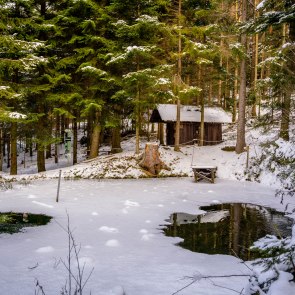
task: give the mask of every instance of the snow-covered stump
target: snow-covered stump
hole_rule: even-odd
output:
[[[154,143],[147,143],[145,147],[145,152],[144,152],[142,161],[138,165],[154,176],[159,174],[159,172],[163,169],[168,169],[167,165],[165,165],[163,161],[161,161],[160,157],[158,144]]]

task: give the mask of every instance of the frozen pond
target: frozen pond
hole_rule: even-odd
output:
[[[38,227],[28,227],[24,233],[0,234],[0,294],[19,295],[27,295],[34,294],[36,279],[43,287],[46,295],[54,295],[59,294],[67,279],[67,273],[60,260],[65,260],[68,254],[68,239],[64,229],[67,224],[67,212],[70,217],[70,223],[76,242],[80,247],[79,260],[85,267],[85,275],[94,270],[85,288],[85,294],[101,295],[122,295],[122,289],[128,295],[167,295],[172,294],[189,283],[184,277],[198,275],[215,275],[248,274],[249,270],[235,257],[228,255],[212,255],[197,253],[175,246],[182,239],[164,236],[159,227],[172,212],[184,212],[194,215],[203,213],[199,206],[223,203],[253,203],[283,211],[286,205],[280,203],[280,199],[274,197],[275,191],[264,186],[247,182],[238,182],[218,179],[216,184],[202,183],[195,183],[192,178],[171,178],[165,179],[121,180],[89,180],[67,181],[62,180],[59,203],[55,202],[57,186],[57,180],[36,181],[24,186],[15,186],[12,190],[0,191],[0,206],[2,212],[30,212],[36,214],[45,214],[54,218],[47,225]],[[210,280],[202,279],[179,293],[183,295],[229,295],[228,289],[218,287],[217,284],[240,292],[247,282],[247,276],[214,279],[215,286]],[[290,203],[289,210],[293,209],[294,199],[285,199],[286,203]]]

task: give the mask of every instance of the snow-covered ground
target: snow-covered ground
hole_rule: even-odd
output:
[[[196,145],[181,146],[181,152],[174,152],[173,147],[161,146],[159,148],[161,158],[170,169],[161,171],[159,177],[167,177],[176,176],[180,177],[193,175],[191,165],[215,165],[218,169],[217,176],[222,179],[245,180],[257,181],[261,183],[278,189],[286,187],[295,181],[295,175],[283,170],[287,164],[279,165],[273,161],[272,156],[277,154],[284,163],[285,158],[291,159],[295,159],[295,126],[291,136],[291,142],[286,142],[278,138],[278,129],[274,128],[269,132],[263,132],[262,128],[255,129],[250,125],[247,129],[246,138],[246,142],[249,147],[249,159],[247,164],[247,153],[237,154],[233,151],[226,151],[222,149],[225,147],[234,147],[236,140],[236,133],[235,126],[231,126],[225,127],[224,134],[224,142],[218,145],[200,147]],[[23,180],[28,181],[38,179],[48,179],[57,178],[61,169],[63,178],[72,179],[101,179],[144,178],[149,176],[139,167],[140,155],[135,155],[135,137],[130,137],[122,141],[122,146],[123,152],[112,155],[108,155],[103,151],[110,150],[110,146],[104,146],[100,148],[101,154],[98,158],[90,160],[86,160],[86,148],[78,147],[78,164],[71,166],[71,159],[65,157],[63,145],[60,145],[60,155],[58,164],[54,164],[54,158],[46,159],[46,172],[37,173],[36,160],[36,155],[31,158],[20,152],[19,161],[25,160],[25,165],[20,164],[18,168],[18,176],[9,176],[9,169],[4,167],[4,172],[0,173],[0,179],[3,178],[7,180]],[[146,143],[146,138],[142,137],[140,145],[142,152]],[[272,147],[265,151],[261,145],[266,145],[270,142],[273,143]],[[289,174],[289,179],[282,180],[278,175],[285,174]],[[288,166],[289,170],[293,170],[294,160],[292,166]],[[152,142],[156,142],[155,135],[152,139]],[[268,161],[259,161],[264,158]]]
[[[191,252],[176,246],[180,238],[168,238],[162,234],[161,227],[172,212],[199,213],[198,206],[219,202],[247,202],[271,207],[283,211],[294,212],[295,198],[286,196],[281,204],[281,198],[275,197],[275,189],[282,188],[282,183],[278,176],[281,166],[273,164],[270,168],[272,152],[283,158],[294,159],[294,138],[290,144],[277,139],[277,129],[267,133],[249,126],[247,132],[247,143],[250,147],[249,169],[260,176],[252,179],[246,166],[247,153],[238,155],[234,152],[221,150],[224,146],[235,146],[235,129],[230,127],[224,133],[225,142],[215,146],[181,146],[181,152],[174,152],[171,147],[160,146],[161,158],[170,169],[160,171],[161,178],[149,179],[137,179],[147,177],[146,173],[139,168],[139,156],[134,155],[135,139],[130,138],[122,142],[123,153],[113,155],[102,155],[92,160],[85,160],[86,149],[79,148],[79,164],[72,166],[70,162],[63,154],[63,145],[60,149],[60,161],[56,165],[53,158],[46,161],[46,172],[36,174],[36,160],[25,155],[25,165],[19,166],[18,176],[10,176],[6,168],[0,175],[0,181],[5,183],[4,187],[11,187],[8,181],[15,180],[12,184],[12,189],[0,191],[0,207],[2,212],[10,211],[40,213],[44,213],[54,217],[48,225],[34,228],[28,228],[25,232],[11,235],[0,234],[0,295],[26,295],[33,294],[37,279],[43,287],[46,295],[58,295],[67,278],[67,273],[60,260],[67,258],[67,236],[61,227],[67,225],[67,211],[71,220],[70,224],[77,242],[82,247],[79,255],[82,265],[85,261],[85,276],[94,268],[84,294],[103,295],[122,295],[124,290],[126,295],[160,295],[173,294],[191,282],[188,277],[193,277],[197,281],[177,294],[217,295],[240,293],[247,283],[247,277],[227,277],[210,280],[199,278],[208,275],[224,276],[234,274],[249,274],[249,269],[235,257],[224,255],[209,255]],[[191,166],[195,164],[217,165],[217,184],[197,183],[193,181]],[[62,170],[60,202],[55,202],[59,170]],[[264,151],[260,144],[272,141],[277,145],[269,148],[269,153],[261,157]],[[285,283],[286,289],[295,290],[295,285]],[[261,184],[245,181],[247,179],[259,181]],[[141,145],[142,150],[146,142],[143,138]],[[24,159],[24,155],[20,153],[19,160]],[[271,295],[291,294],[284,292]],[[260,157],[266,161],[257,161]],[[110,149],[106,146],[100,150]]]
[[[5,234],[0,235],[0,295],[25,295],[34,294],[36,279],[42,285],[46,295],[58,295],[67,278],[66,270],[59,262],[60,257],[65,260],[67,256],[67,236],[61,226],[67,226],[67,211],[70,217],[70,224],[77,243],[81,244],[80,261],[85,264],[85,275],[94,267],[94,271],[87,285],[85,295],[90,289],[94,295],[123,294],[122,290],[129,295],[157,295],[172,294],[192,281],[184,277],[216,276],[238,274],[248,274],[249,270],[240,260],[232,256],[199,254],[175,246],[179,238],[165,237],[161,231],[161,227],[172,212],[185,212],[193,214],[200,212],[198,206],[219,202],[249,202],[284,210],[287,203],[290,211],[295,207],[295,198],[286,199],[284,204],[280,204],[279,199],[274,197],[273,189],[259,184],[218,179],[216,184],[202,183],[195,183],[192,178],[170,178],[166,179],[110,180],[63,180],[61,184],[60,203],[55,203],[57,180],[39,180],[26,185],[15,185],[13,189],[0,192],[0,201],[1,211],[44,213],[55,217],[47,226],[28,228],[25,232],[11,235]],[[234,294],[230,289],[240,292],[247,283],[247,277],[229,277],[231,278],[201,279],[177,294],[213,295]]]

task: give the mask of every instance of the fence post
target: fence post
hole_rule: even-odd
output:
[[[62,170],[59,170],[58,186],[57,191],[56,202],[60,201],[59,200],[59,194],[60,188],[61,174]]]

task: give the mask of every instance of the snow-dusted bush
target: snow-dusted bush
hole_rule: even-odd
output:
[[[12,189],[12,185],[11,181],[8,181],[4,179],[0,176],[0,191],[6,191],[4,190]]]
[[[279,187],[278,195],[291,194],[291,195],[295,193],[295,142],[291,141],[286,141],[279,139],[274,142],[269,143],[264,145],[260,154],[256,157],[252,159],[252,165],[249,170],[247,175],[250,180],[262,181],[264,183],[275,187]]]
[[[290,294],[294,294],[295,286],[295,224],[292,231],[292,236],[282,239],[275,237],[277,236],[268,235],[254,243],[252,250],[254,251],[258,251],[263,258],[258,260],[254,263],[254,267],[252,275],[249,280],[249,283],[246,289],[245,295],[263,295],[267,294],[276,295],[283,294],[285,295]]]

